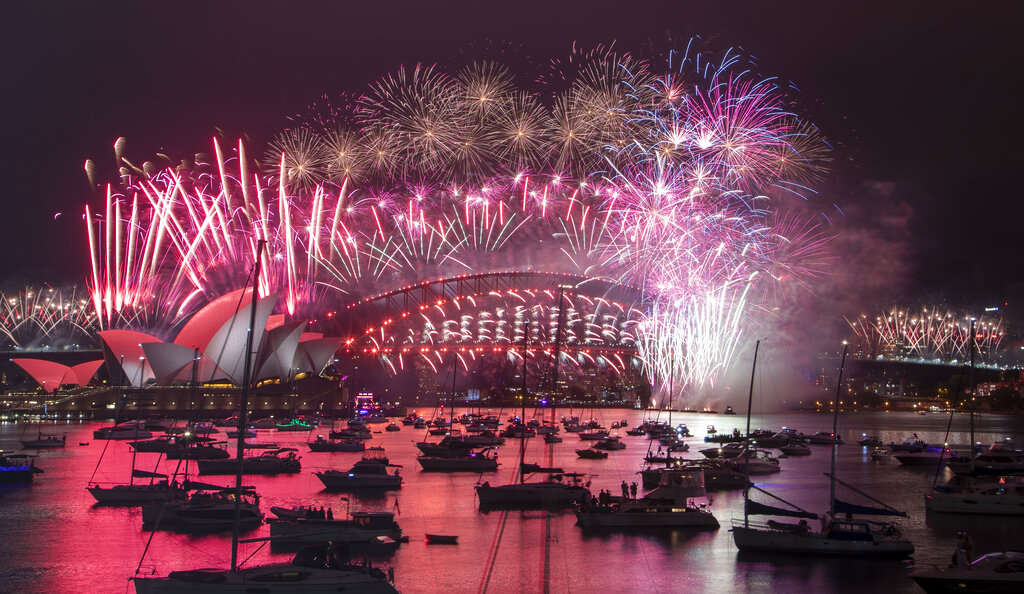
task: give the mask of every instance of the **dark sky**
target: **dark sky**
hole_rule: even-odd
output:
[[[2,189],[4,213],[0,218],[0,284],[81,282],[89,265],[80,212],[92,196],[81,166],[90,157],[109,175],[115,171],[111,146],[119,135],[128,138],[128,156],[143,162],[161,148],[189,154],[208,150],[217,127],[233,137],[243,133],[266,136],[321,92],[355,91],[402,63],[443,61],[487,40],[512,42],[537,59],[566,55],[573,41],[585,45],[616,40],[620,50],[633,50],[699,34],[721,46],[738,45],[758,58],[762,73],[795,81],[808,114],[836,145],[836,168],[821,187],[823,203],[837,202],[849,217],[835,222],[847,278],[832,290],[848,293],[865,277],[863,300],[940,300],[961,307],[1024,297],[1018,262],[1023,205],[1015,178],[1022,162],[1020,102],[1022,53],[1017,42],[1023,12],[1018,2],[807,1],[803,2],[654,1],[584,2],[212,2],[115,3],[18,1],[4,5],[2,42],[4,59]]]

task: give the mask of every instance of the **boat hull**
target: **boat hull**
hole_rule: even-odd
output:
[[[313,594],[342,592],[360,594],[397,594],[397,589],[385,579],[379,570],[371,568],[355,568],[348,570],[315,569],[303,566],[292,566],[288,564],[273,564],[246,569],[233,573],[223,570],[199,570],[192,572],[177,572],[178,578],[133,578],[136,594],[247,594],[253,592],[268,594]],[[305,575],[302,580],[272,581],[275,575]]]
[[[555,483],[528,483],[491,486],[486,483],[476,488],[480,507],[519,506],[566,507],[589,500],[591,496],[590,492],[587,488],[580,486],[563,485]]]
[[[451,472],[484,472],[497,470],[498,464],[497,460],[484,458],[478,459],[452,458],[426,457],[416,458],[424,471]]]
[[[609,529],[642,528],[652,529],[657,528],[685,528],[718,529],[720,525],[716,518],[710,513],[696,510],[681,512],[666,510],[636,508],[620,511],[611,511],[591,510],[577,512],[577,524],[585,528],[605,528]]]
[[[952,495],[948,496],[936,495],[925,495],[926,508],[935,513],[950,513],[999,516],[1024,516],[1024,496],[1004,495]]]
[[[154,503],[161,503],[166,500],[184,499],[187,495],[184,490],[171,488],[165,485],[114,485],[110,487],[104,487],[97,485],[86,488],[99,504],[110,505],[144,505]]]
[[[365,528],[361,527],[351,520],[281,520],[273,519],[269,522],[272,542],[276,544],[285,543],[311,544],[328,542],[356,544],[371,544],[379,537],[386,537],[397,540],[402,538],[402,531],[396,523],[388,528]]]
[[[800,533],[770,530],[759,528],[737,526],[732,529],[735,544],[740,551],[745,552],[854,556],[903,557],[911,555],[914,551],[913,545],[906,541],[868,540],[844,540],[829,538],[824,535],[815,533]]]
[[[348,472],[327,471],[315,473],[324,486],[329,489],[357,489],[361,488],[372,489],[400,489],[402,484],[402,477],[390,475],[361,475]]]

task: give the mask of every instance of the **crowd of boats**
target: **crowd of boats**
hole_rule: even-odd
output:
[[[756,476],[780,472],[780,458],[808,456],[816,446],[839,447],[843,441],[828,431],[807,436],[791,428],[720,434],[710,425],[698,458],[690,455],[690,430],[683,424],[650,420],[632,428],[624,421],[613,422],[611,431],[597,422],[567,416],[558,422],[490,417],[467,413],[458,418],[425,420],[413,414],[397,422],[356,417],[337,430],[308,419],[274,426],[277,432],[302,423],[310,434],[305,444],[313,452],[354,452],[362,454],[346,469],[322,469],[313,473],[328,491],[397,490],[404,485],[400,466],[391,463],[383,447],[367,445],[373,435],[368,425],[379,422],[397,428],[445,429],[415,444],[420,453],[416,459],[423,472],[467,472],[481,475],[474,493],[481,509],[532,508],[572,511],[580,527],[587,530],[717,529],[721,526],[703,497],[714,489],[748,489],[744,519],[730,527],[738,550],[840,555],[907,556],[915,551],[895,519],[907,515],[831,475],[830,479],[872,501],[870,505],[851,504],[833,496],[825,514],[806,511],[755,485]],[[293,474],[302,471],[299,450],[243,436],[248,454],[240,461],[231,457],[215,423],[192,424],[180,430],[169,424],[159,436],[160,421],[124,423],[95,430],[94,439],[126,440],[135,454],[158,454],[193,465],[193,474],[167,476],[133,467],[130,480],[122,484],[89,483],[87,490],[102,505],[140,506],[143,528],[212,531],[268,524],[271,547],[315,545],[323,549],[316,563],[345,567],[344,554],[322,547],[362,547],[385,554],[407,541],[392,512],[351,510],[344,514],[304,507],[270,507],[271,519],[263,511],[261,497],[252,486],[242,489],[196,480],[201,475],[252,474]],[[1024,453],[1006,441],[969,452],[956,452],[945,446],[931,459],[950,468],[953,478],[925,495],[926,508],[935,513],[1024,515]],[[523,447],[528,439],[575,436],[581,446],[575,453],[582,458],[595,451],[605,456],[628,447],[646,448],[637,484],[593,492],[590,475],[527,462],[520,453],[515,481],[500,485],[484,477],[499,466],[497,451],[513,438]],[[857,443],[874,461],[877,449],[895,458],[936,450],[912,434],[904,443],[883,444],[867,434]],[[4,453],[0,455],[0,481],[28,481],[38,472],[33,455]],[[22,441],[26,450],[65,447],[67,438],[39,433]],[[1020,561],[1011,551],[973,561],[979,567]],[[366,568],[360,568],[367,583],[394,585]],[[431,542],[457,542],[457,535],[428,535]],[[750,520],[759,514],[773,517],[762,524]],[[613,434],[618,429],[636,441]],[[889,516],[883,521],[863,517]],[[312,554],[304,551],[298,563]]]

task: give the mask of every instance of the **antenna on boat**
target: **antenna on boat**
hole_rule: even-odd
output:
[[[527,350],[529,326],[528,311],[524,313],[523,326],[523,360],[522,383],[520,430],[520,448],[519,467],[520,483],[525,483],[525,475],[523,472],[523,464],[525,460],[525,454],[527,435],[527,427],[525,419],[525,407],[527,396]]]
[[[837,428],[839,400],[846,357],[848,352],[848,343],[844,339],[843,346],[844,346],[839,373],[835,398],[833,404],[833,421],[831,451],[830,495],[830,512],[833,517],[836,510],[835,489],[836,481],[835,477],[837,462]]]
[[[266,241],[261,239],[257,241],[249,324],[245,345],[245,353],[238,419],[238,434],[236,452],[237,461],[233,526],[232,537],[231,564],[230,568],[232,572],[237,571],[240,515],[243,486],[244,435],[247,424],[247,410],[250,388],[254,328],[256,320],[259,281],[263,251]]]
[[[750,436],[750,423],[752,407],[752,399],[755,376],[757,357],[761,340],[757,340],[755,346],[755,350],[751,374],[751,378],[748,396],[748,405],[746,425],[746,432],[744,452],[745,457],[744,470],[744,478],[745,482],[744,491],[744,527],[749,527],[748,503],[750,486],[749,475],[749,458]]]

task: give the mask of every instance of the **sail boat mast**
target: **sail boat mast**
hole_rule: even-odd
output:
[[[837,385],[836,393],[833,404],[833,421],[831,451],[830,493],[830,512],[834,516],[836,510],[835,499],[835,489],[836,481],[835,477],[837,464],[837,428],[839,401],[846,356],[848,352],[848,343],[844,339],[843,343],[844,347],[842,356]]]
[[[519,471],[521,484],[525,482],[525,475],[522,469],[522,465],[525,461],[526,435],[525,407],[527,395],[527,364],[526,360],[527,356],[527,340],[529,328],[529,320],[524,315],[523,328],[523,350],[522,355],[523,359],[522,378],[521,408],[520,427],[520,458],[519,456],[520,467]]]
[[[975,378],[975,360],[976,342],[975,319],[971,317],[971,324],[970,329],[971,337],[970,346],[971,350],[970,357],[970,391],[971,402],[970,425],[970,432],[969,457],[972,462],[972,472],[975,455],[975,410],[976,404],[975,393],[976,389]]]
[[[256,319],[259,281],[263,251],[266,241],[261,239],[257,242],[249,325],[245,345],[245,353],[238,419],[238,432],[236,452],[237,463],[235,493],[234,519],[232,535],[231,566],[231,572],[237,571],[240,515],[243,488],[242,484],[243,478],[244,437],[247,424],[247,411],[250,388],[254,328]]]
[[[752,368],[750,385],[748,395],[748,401],[746,425],[746,432],[744,452],[746,459],[744,466],[744,527],[749,527],[749,518],[747,502],[749,498],[749,491],[750,487],[749,476],[749,458],[750,436],[750,425],[752,406],[752,397],[755,378],[756,364],[759,348],[760,340],[756,340],[755,350]]]

